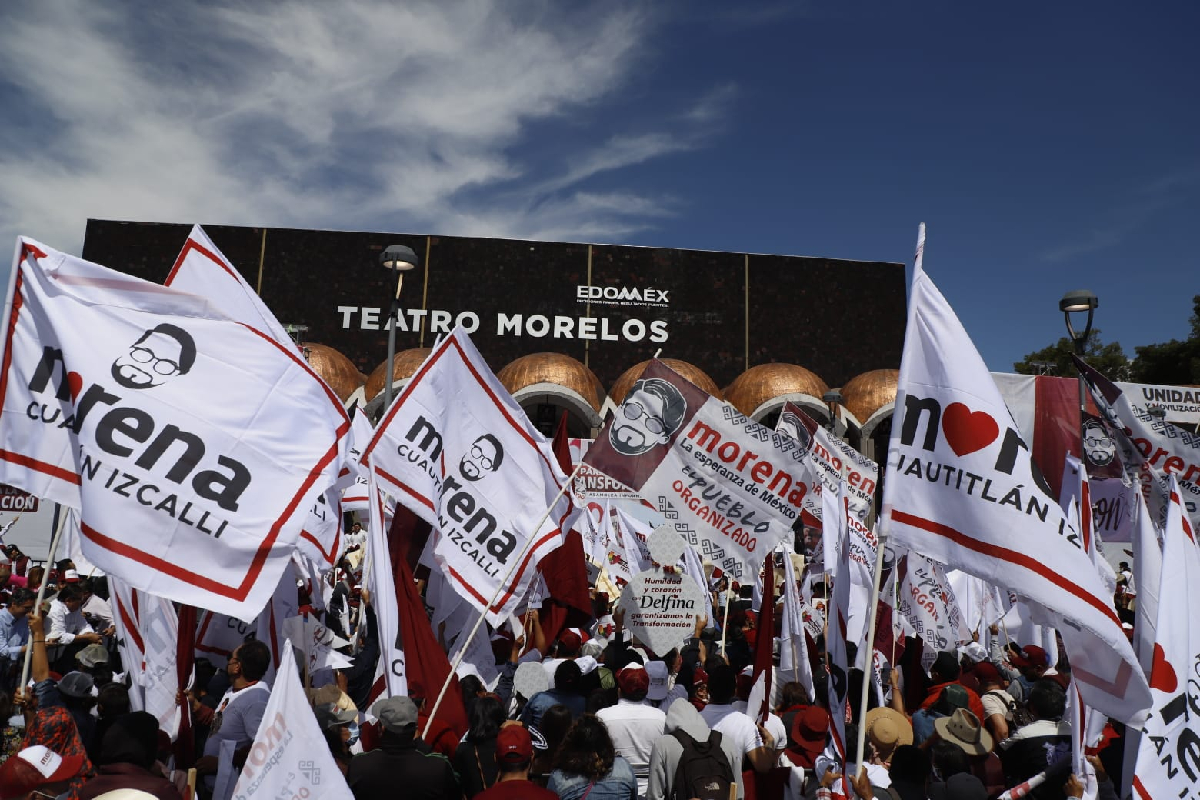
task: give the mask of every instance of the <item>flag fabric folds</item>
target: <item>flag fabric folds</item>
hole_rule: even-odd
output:
[[[539,560],[562,543],[562,531],[570,528],[574,509],[568,493],[561,492],[567,477],[559,467],[550,445],[492,373],[466,334],[458,327],[435,347],[380,423],[363,455],[380,486],[432,525],[437,535],[434,551],[439,564],[448,575],[457,591],[498,626],[519,606],[535,577]],[[542,514],[553,504],[545,520]]]
[[[84,553],[100,569],[152,594],[250,620],[261,610],[295,548],[307,511],[335,478],[350,423],[329,390],[295,351],[223,315],[200,297],[143,281],[20,239],[8,289],[0,393],[0,481],[79,511]]]
[[[952,309],[922,269],[923,230],[916,262],[888,461],[889,469],[884,491],[885,532],[904,548],[1009,589],[1053,612],[1086,703],[1112,717],[1137,725],[1149,705],[1149,690],[1108,595],[1078,532],[1052,497],[980,357]]]

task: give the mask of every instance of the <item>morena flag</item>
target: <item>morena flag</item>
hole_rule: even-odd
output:
[[[350,422],[298,352],[228,317],[203,298],[128,276],[20,238],[7,293],[0,384],[0,481],[78,510],[84,553],[98,568],[154,595],[250,620],[261,610],[295,549],[309,509],[337,476],[338,459]]]

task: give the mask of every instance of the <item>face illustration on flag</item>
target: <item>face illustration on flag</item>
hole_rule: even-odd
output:
[[[390,493],[433,526],[437,535],[434,553],[459,594],[488,615],[489,623],[502,624],[526,595],[541,558],[562,544],[562,532],[572,525],[575,511],[567,492],[558,497],[568,478],[559,467],[549,442],[536,429],[487,366],[467,335],[458,327],[435,348],[385,416],[363,454],[382,490]]]
[[[1077,356],[1075,361],[1107,426],[1103,429],[1113,440],[1131,478],[1142,485],[1152,513],[1161,525],[1167,494],[1167,480],[1172,477],[1176,480],[1183,507],[1193,528],[1200,526],[1200,434],[1175,425],[1152,413],[1150,408],[1133,402],[1121,389]]]
[[[220,314],[201,298],[127,276],[21,239],[9,286],[0,391],[0,480],[79,511],[84,553],[99,568],[157,596],[251,620],[265,603],[297,543],[307,512],[325,486],[332,485],[349,423],[323,383],[297,353]]]
[[[821,505],[818,494],[822,491],[839,492],[839,483],[845,480],[850,514],[864,524],[873,510],[875,491],[878,484],[878,465],[841,439],[832,435],[798,405],[787,402],[776,425],[776,431],[784,434],[797,441],[800,452],[804,453],[810,469],[809,483],[814,487],[805,497],[804,510],[819,520]]]
[[[1149,690],[1082,536],[1050,494],[995,385],[960,321],[922,268],[918,250],[890,445],[884,501],[885,529],[901,547],[1009,589],[1054,612],[1084,698],[1092,706],[1118,719],[1136,724],[1149,704]]]
[[[683,539],[733,578],[748,581],[761,564],[766,553],[791,532],[808,490],[803,478],[806,468],[792,440],[752,421],[731,406],[712,397],[656,359],[650,363],[585,456],[586,463],[639,494],[670,521]]]

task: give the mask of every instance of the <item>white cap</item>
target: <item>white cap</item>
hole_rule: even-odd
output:
[[[651,661],[645,664],[645,670],[650,678],[646,698],[653,701],[659,701],[665,699],[668,693],[668,668],[665,662],[659,661]]]

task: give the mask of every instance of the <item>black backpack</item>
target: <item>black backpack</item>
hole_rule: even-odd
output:
[[[672,732],[683,749],[676,769],[671,796],[672,800],[688,800],[693,797],[702,800],[727,800],[731,795],[731,787],[735,786],[735,776],[727,757],[721,748],[721,734],[715,731],[711,732],[706,742],[701,743],[681,729]]]
[[[1035,719],[1032,713],[1023,705],[1017,703],[1008,696],[996,690],[985,692],[985,694],[995,696],[1005,704],[1012,718],[1013,723],[1011,728],[1010,735],[1020,728],[1032,723]]]

